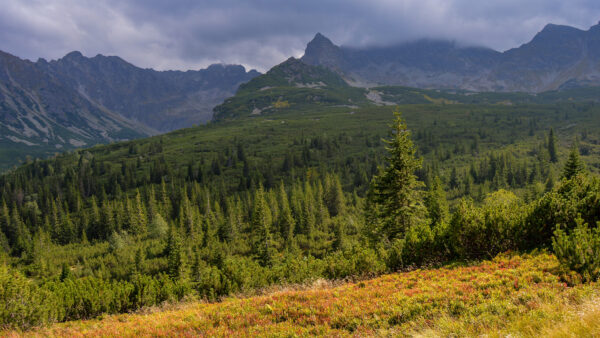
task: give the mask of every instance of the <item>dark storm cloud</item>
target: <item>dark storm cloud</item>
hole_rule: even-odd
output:
[[[455,0],[342,0],[308,0],[300,1],[278,0],[203,0],[199,1],[185,0],[105,0],[2,0],[0,14],[0,49],[35,61],[36,57],[57,58],[72,50],[79,50],[90,57],[98,53],[118,55],[139,66],[163,69],[182,69],[199,68],[215,62],[243,64],[263,71],[290,56],[301,56],[306,44],[316,32],[321,32],[338,44],[359,46],[390,44],[424,37],[451,39],[468,44],[484,45],[499,50],[515,47],[530,40],[547,23],[567,24],[583,29],[597,23],[600,18],[600,0],[499,0],[477,1]]]

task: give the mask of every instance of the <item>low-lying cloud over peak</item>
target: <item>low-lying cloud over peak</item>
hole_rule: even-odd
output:
[[[596,0],[531,0],[527,1],[507,0],[474,1],[464,0],[374,0],[370,1],[346,0],[306,0],[302,1],[246,0],[197,1],[189,0],[101,0],[4,0],[0,15],[0,50],[33,60],[39,58],[56,59],[73,50],[79,50],[86,55],[118,55],[138,66],[159,69],[199,69],[214,63],[240,64],[263,71],[291,56],[301,57],[306,43],[319,31],[338,44],[354,46],[385,45],[422,38],[438,38],[455,40],[465,44],[486,46],[501,51],[527,42],[548,23],[564,24],[586,29],[600,20],[600,3]]]

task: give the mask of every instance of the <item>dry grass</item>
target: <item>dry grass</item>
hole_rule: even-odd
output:
[[[454,336],[522,337],[545,336],[567,337],[599,335],[600,321],[599,288],[595,284],[569,287],[556,276],[557,261],[552,255],[542,254],[532,257],[502,257],[470,266],[420,270],[383,276],[375,279],[342,284],[320,280],[312,283],[261,290],[264,295],[245,298],[232,297],[215,304],[194,302],[155,312],[108,316],[104,319],[64,323],[23,333],[15,332],[3,332],[9,336],[194,336],[419,336],[425,337]]]

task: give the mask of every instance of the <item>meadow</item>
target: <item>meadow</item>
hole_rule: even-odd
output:
[[[217,303],[195,302],[178,305],[163,309],[146,309],[138,313],[107,316],[101,319],[69,322],[23,332],[15,331],[0,332],[2,336],[167,336],[280,336],[287,337],[320,335],[329,336],[441,336],[536,337],[582,337],[600,334],[600,289],[597,283],[570,286],[560,280],[561,269],[555,257],[545,252],[529,255],[503,254],[493,259],[476,263],[454,263],[443,267],[394,273],[371,279],[338,284],[319,280],[299,286],[279,287],[264,294],[250,297],[234,296]]]

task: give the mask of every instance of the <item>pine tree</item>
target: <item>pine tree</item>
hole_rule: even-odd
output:
[[[385,141],[388,154],[385,159],[388,166],[380,169],[380,173],[373,178],[368,196],[367,207],[368,226],[372,235],[378,236],[379,232],[388,239],[400,238],[411,226],[415,226],[425,221],[425,211],[422,196],[420,189],[424,186],[422,182],[418,181],[414,171],[421,168],[422,161],[415,157],[415,149],[405,123],[400,114],[396,111],[390,138]]]
[[[8,233],[10,225],[10,214],[7,206],[5,201],[3,199],[2,204],[2,206],[0,210],[0,232],[3,232],[8,238]],[[10,238],[6,239],[10,241]]]
[[[570,179],[575,176],[581,173],[585,172],[585,165],[582,161],[579,154],[577,147],[573,146],[570,153],[567,161],[564,167],[562,177],[568,179]]]
[[[279,221],[280,231],[282,235],[285,245],[289,249],[293,245],[294,235],[295,228],[296,222],[294,218],[290,207],[288,197],[282,180],[280,184],[279,193],[280,206]]]
[[[323,187],[321,182],[317,182],[316,189],[316,197],[315,201],[316,203],[315,207],[316,211],[316,224],[320,230],[324,230],[325,226],[326,226],[329,219],[329,212],[327,207],[325,204],[325,196]]]
[[[134,272],[137,273],[143,273],[143,266],[144,258],[145,260],[144,254],[141,248],[137,248],[134,260]]]
[[[30,248],[31,242],[31,236],[29,232],[23,223],[19,214],[16,204],[13,204],[8,228],[6,234],[11,247],[13,255],[18,256],[22,254],[27,252]]]
[[[134,204],[134,211],[136,215],[136,222],[135,229],[133,229],[135,234],[140,235],[144,235],[147,230],[148,219],[143,201],[142,200],[141,195],[138,189],[136,189],[136,194]]]
[[[157,205],[155,192],[154,185],[150,185],[150,188],[148,194],[147,212],[148,216],[148,224],[150,224],[153,220],[154,215],[158,214],[160,211]]]
[[[196,227],[192,213],[190,202],[186,194],[184,194],[183,199],[180,204],[179,217],[179,228],[185,231],[186,234],[191,235],[195,232],[195,227]]]
[[[75,238],[76,232],[75,227],[71,219],[70,212],[66,211],[62,213],[62,219],[60,224],[59,235],[59,242],[62,244],[67,244],[73,242]]]
[[[458,188],[460,183],[459,182],[458,174],[456,168],[457,167],[453,167],[451,173],[449,183],[449,185],[451,189],[455,189]]]
[[[4,252],[5,253],[7,254],[10,253],[10,245],[6,236],[0,227],[0,257],[2,257]],[[1,260],[0,262],[1,264]]]
[[[71,278],[71,272],[70,267],[66,264],[68,263],[63,263],[61,267],[60,281],[64,281],[67,279]]]
[[[161,197],[160,195],[161,203],[161,215],[162,215],[168,219],[171,219],[172,212],[171,207],[171,200],[167,191],[166,182],[165,184],[164,178],[161,182]]]
[[[112,207],[110,202],[104,200],[101,207],[101,220],[102,226],[98,228],[98,238],[103,240],[108,239],[111,234],[116,230],[115,225],[115,218]]]
[[[340,180],[338,176],[329,175],[326,180],[325,193],[325,199],[328,209],[330,216],[334,217],[344,212],[345,204],[344,196]]]
[[[548,152],[551,164],[552,163],[557,163],[558,161],[558,153],[557,149],[556,138],[552,127],[549,132],[548,139]]]
[[[231,242],[237,239],[242,219],[242,215],[240,213],[238,205],[230,198],[227,202],[227,214],[226,221],[222,222],[221,226],[219,230],[219,237],[222,241],[227,242]]]
[[[167,272],[169,276],[173,279],[177,279],[181,277],[183,265],[182,247],[180,239],[176,229],[172,225],[169,229],[165,251],[167,258]]]
[[[254,206],[252,214],[252,219],[253,247],[254,251],[262,265],[265,266],[271,264],[274,252],[272,236],[270,231],[272,219],[270,211],[267,204],[262,186],[258,186],[260,188],[256,191],[254,199]]]
[[[436,176],[432,181],[430,188],[425,199],[425,203],[432,225],[442,224],[448,217],[449,212],[448,205],[445,192],[441,183],[440,179]]]
[[[346,238],[346,234],[345,223],[340,219],[335,219],[334,221],[333,228],[334,234],[333,249],[336,250],[342,250],[345,248],[347,240]]]

